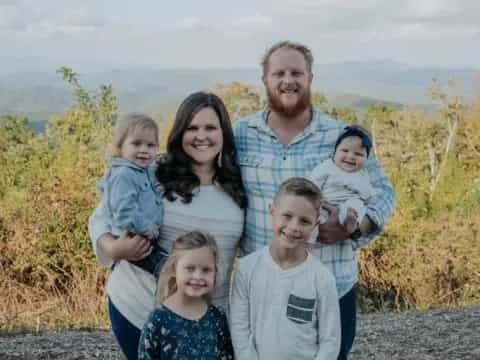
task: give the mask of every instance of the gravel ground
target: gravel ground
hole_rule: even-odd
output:
[[[359,316],[359,327],[355,344],[350,358],[354,360],[396,360],[433,360],[480,360],[480,305],[468,308],[435,310],[426,312],[409,312],[398,314],[372,314]],[[20,359],[122,359],[114,339],[109,332],[101,331],[64,331],[35,334],[0,334],[0,360]]]

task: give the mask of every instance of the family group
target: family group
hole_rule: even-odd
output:
[[[356,252],[381,232],[394,207],[395,195],[391,184],[375,157],[372,139],[367,129],[332,119],[311,104],[311,88],[313,76],[313,57],[309,48],[298,43],[283,40],[269,48],[262,58],[261,67],[268,105],[261,111],[238,120],[232,125],[224,103],[216,94],[205,92],[192,93],[180,105],[167,141],[165,153],[158,155],[159,127],[147,114],[131,113],[120,117],[115,124],[109,166],[98,187],[103,197],[89,219],[89,232],[98,263],[112,268],[107,285],[107,306],[113,334],[127,359],[259,359],[346,360],[355,338],[357,311],[356,306],[358,274]]]

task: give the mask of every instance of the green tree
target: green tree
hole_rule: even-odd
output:
[[[311,101],[312,105],[318,108],[323,112],[327,113],[328,111],[328,102],[326,97],[322,93],[317,91],[313,91],[311,95]]]
[[[433,100],[439,103],[440,107],[440,116],[446,130],[446,136],[439,142],[431,142],[428,149],[430,162],[430,170],[431,176],[429,193],[430,199],[433,199],[439,182],[443,174],[454,148],[459,125],[464,120],[465,107],[463,97],[456,95],[449,95],[449,91],[453,89],[454,83],[450,82],[445,86],[435,78],[433,78],[430,90],[430,95]]]
[[[28,128],[29,120],[25,117],[9,115],[10,114],[0,115],[0,151],[6,151],[8,147],[13,146],[20,144],[25,144],[29,142],[34,136],[34,132]]]
[[[346,106],[342,106],[344,107],[333,107],[329,112],[330,116],[331,116],[336,119],[338,119],[344,121],[349,124],[353,124],[358,123],[358,118],[356,113],[354,109],[350,107]]]
[[[96,122],[108,122],[113,123],[116,117],[118,108],[118,102],[116,97],[113,92],[113,87],[110,85],[101,85],[98,89],[91,91],[86,90],[78,81],[78,74],[68,67],[63,66],[57,69],[57,73],[62,75],[63,79],[68,83],[74,87],[74,95],[77,107],[89,113]]]
[[[239,118],[246,116],[262,109],[265,107],[265,102],[257,91],[253,87],[237,82],[232,82],[227,84],[217,84],[213,87],[212,92],[218,95],[223,100],[233,122]]]

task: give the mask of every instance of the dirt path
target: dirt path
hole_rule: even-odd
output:
[[[359,316],[359,328],[351,359],[356,360],[431,360],[480,360],[480,305],[471,308],[437,310],[426,312],[410,312],[399,314],[372,314]],[[110,333],[103,331],[65,331],[37,334],[0,334],[0,360],[20,359],[122,359],[115,342]]]

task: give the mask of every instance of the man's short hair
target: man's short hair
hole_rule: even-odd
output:
[[[283,48],[292,49],[297,51],[301,53],[304,57],[307,64],[307,68],[311,74],[314,60],[311,50],[306,46],[302,44],[290,41],[280,41],[271,46],[265,53],[262,57],[261,62],[263,76],[266,74],[271,54],[277,50]]]
[[[292,177],[282,183],[279,188],[274,198],[274,202],[278,201],[278,199],[285,195],[290,195],[302,197],[311,203],[316,209],[320,209],[322,200],[322,195],[320,190],[316,184],[309,180],[305,178],[299,177]]]

